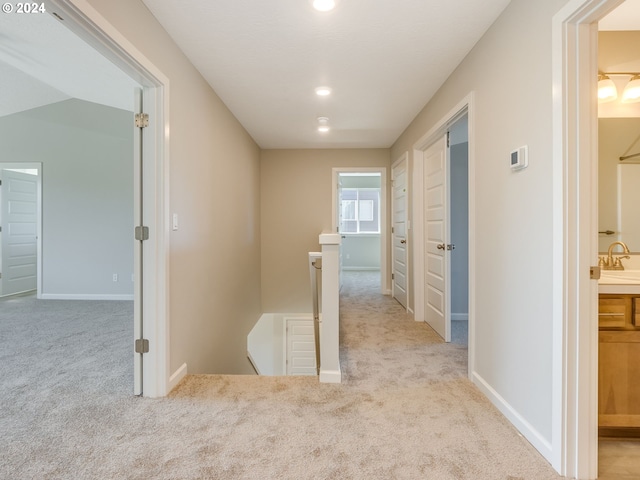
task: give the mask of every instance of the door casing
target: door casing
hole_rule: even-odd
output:
[[[143,86],[143,102],[151,120],[143,139],[143,171],[141,181],[134,184],[134,208],[137,213],[142,210],[145,225],[149,227],[150,237],[143,245],[144,263],[142,267],[145,282],[141,293],[138,285],[134,285],[136,295],[134,301],[144,311],[143,328],[150,345],[149,352],[145,354],[142,390],[134,393],[150,397],[165,396],[186,374],[186,368],[181,368],[171,376],[169,360],[169,232],[167,219],[169,210],[169,110],[169,79],[85,0],[51,0],[48,13],[55,13],[64,19],[64,24],[80,38],[110,60],[126,74]],[[139,259],[134,259],[137,265]]]
[[[413,145],[412,164],[410,168],[412,183],[411,235],[410,246],[413,258],[411,263],[413,272],[413,297],[414,317],[416,321],[425,321],[425,272],[424,197],[424,152],[436,141],[444,135],[451,126],[464,116],[468,115],[468,138],[469,146],[468,169],[469,215],[468,219],[469,239],[473,238],[475,230],[475,207],[472,201],[475,197],[475,169],[474,136],[475,132],[474,115],[474,95],[472,91],[467,95]],[[475,242],[469,241],[469,292],[468,333],[468,374],[470,378],[475,369],[474,361],[475,353]]]
[[[552,18],[553,165],[553,327],[552,465],[561,474],[571,478],[594,479],[598,474],[598,399],[597,395],[598,353],[597,282],[589,278],[589,267],[597,263],[597,70],[597,22],[624,0],[571,0]]]

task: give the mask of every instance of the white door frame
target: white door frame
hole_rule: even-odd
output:
[[[340,173],[380,173],[381,179],[380,220],[380,241],[381,245],[380,250],[380,259],[381,293],[385,295],[390,295],[390,287],[387,283],[388,274],[387,255],[387,171],[386,167],[334,167],[332,170],[332,233],[337,232],[338,225],[337,210],[338,207],[337,202],[338,178]]]
[[[36,245],[36,253],[37,257],[36,262],[36,298],[40,299],[42,291],[42,172],[42,162],[27,162],[23,163],[13,162],[0,162],[0,169],[37,169],[37,205],[36,234],[37,238]]]
[[[143,242],[144,263],[142,267],[145,280],[142,293],[143,325],[145,338],[149,340],[149,353],[145,353],[142,392],[145,397],[165,396],[180,378],[170,378],[169,352],[169,234],[167,218],[169,210],[169,141],[167,133],[169,129],[169,79],[85,0],[52,0],[47,7],[49,15],[54,11],[63,18],[66,26],[132,78],[143,86],[143,100],[146,112],[150,115],[150,123],[144,135],[143,156],[144,171],[142,181],[134,185],[135,208],[139,212],[141,199],[145,223],[149,228],[149,240]],[[135,285],[136,297],[139,304],[139,285]],[[141,182],[143,186],[141,197]],[[136,275],[135,282],[139,281]]]
[[[623,0],[571,0],[554,16],[552,24],[553,135],[553,373],[552,464],[560,473],[568,477],[582,479],[595,479],[597,475],[598,445],[598,350],[597,281],[590,279],[589,269],[597,260],[597,52],[597,22],[610,11],[621,4]]]
[[[392,227],[394,223],[394,216],[395,208],[394,201],[393,172],[396,166],[404,162],[405,164],[405,183],[406,187],[405,204],[405,237],[407,242],[405,245],[405,256],[406,272],[405,276],[406,300],[406,306],[407,312],[413,313],[410,309],[410,295],[409,282],[411,271],[410,239],[412,227],[409,216],[409,201],[411,193],[411,189],[409,186],[410,179],[409,170],[409,153],[405,152],[392,164],[390,173],[392,185],[390,196],[391,207],[390,212],[390,219]],[[390,234],[391,242],[391,266],[390,271],[392,274],[395,270],[395,258],[394,233]],[[391,296],[395,294],[394,289],[395,283],[391,280]]]
[[[413,145],[413,163],[410,167],[412,182],[412,200],[411,219],[412,230],[410,243],[413,255],[413,295],[414,317],[416,321],[425,321],[424,305],[425,299],[425,267],[424,208],[424,151],[438,139],[444,135],[450,126],[466,114],[468,118],[468,131],[469,153],[468,165],[469,213],[469,295],[468,338],[468,374],[470,378],[475,369],[474,361],[475,353],[475,245],[474,237],[475,231],[475,149],[474,96],[472,91],[466,96]]]

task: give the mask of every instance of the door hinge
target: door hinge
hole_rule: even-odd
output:
[[[134,235],[136,240],[143,241],[148,240],[149,238],[149,227],[145,226],[136,226]]]
[[[149,340],[147,339],[136,339],[135,342],[135,353],[143,354],[149,352]]]
[[[144,128],[149,126],[149,115],[145,113],[137,113],[139,114],[135,114],[135,126],[139,128]]]
[[[447,144],[447,147],[450,147],[450,133],[451,132],[447,131],[447,136],[446,140]]]
[[[600,279],[601,275],[601,268],[598,266],[591,266],[590,269],[590,279]]]
[[[394,231],[394,227],[391,227],[391,232],[393,235]]]
[[[391,277],[391,279],[394,280],[395,276],[392,272]]]

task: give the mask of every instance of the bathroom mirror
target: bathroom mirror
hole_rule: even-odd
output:
[[[640,156],[622,160],[619,158],[640,153],[640,118],[599,118],[598,123],[599,132],[598,137],[599,145],[598,158],[599,170],[598,174],[599,196],[598,225],[599,229],[599,252],[606,252],[611,243],[618,240],[625,242],[632,252],[640,253]]]

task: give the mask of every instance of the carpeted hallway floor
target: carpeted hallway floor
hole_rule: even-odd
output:
[[[53,314],[61,305],[26,297],[0,301],[0,356],[4,374],[0,382],[0,479],[443,479],[540,480],[559,478],[543,458],[509,424],[466,378],[466,347],[444,343],[424,324],[411,321],[394,300],[380,295],[370,276],[347,275],[341,297],[341,359],[344,378],[342,385],[320,385],[315,377],[268,377],[208,375],[189,375],[167,399],[150,400],[131,396],[131,304],[126,302],[83,302],[68,309],[74,313],[66,320]]]

